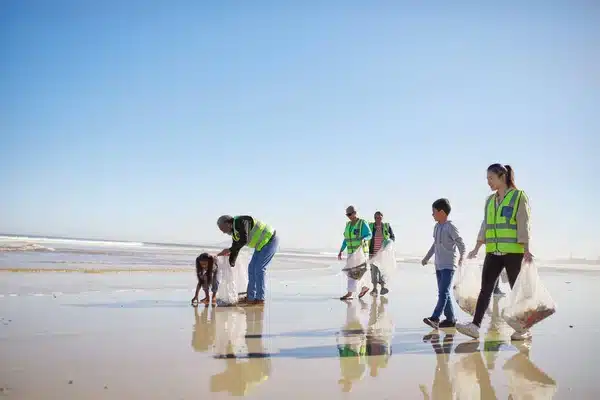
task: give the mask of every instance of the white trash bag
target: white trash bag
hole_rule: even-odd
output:
[[[457,275],[453,287],[453,293],[458,305],[463,311],[472,316],[474,315],[481,287],[481,269],[477,263],[465,263],[457,268]]]
[[[217,293],[217,305],[222,306],[231,306],[236,305],[239,301],[240,294],[246,293],[248,281],[248,257],[243,254],[239,254],[234,267],[230,266],[228,256],[217,257],[216,262],[218,267],[217,276],[219,283],[219,287]]]
[[[345,265],[342,270],[348,277],[358,281],[362,278],[368,269],[367,256],[361,249],[357,249],[354,253],[350,254],[347,258]]]
[[[374,257],[369,260],[369,263],[377,266],[382,274],[385,280],[389,275],[396,271],[397,267],[396,255],[394,242],[389,239],[375,255]]]
[[[550,316],[556,312],[556,304],[541,281],[538,272],[537,267],[532,263],[528,265],[524,263],[514,285],[512,290],[507,299],[507,305],[502,312],[502,316],[507,323],[516,331],[521,332],[529,329],[536,324]]]

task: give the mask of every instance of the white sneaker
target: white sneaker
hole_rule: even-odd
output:
[[[457,323],[456,326],[457,331],[463,334],[471,337],[475,339],[479,339],[479,327],[472,323],[462,324],[464,323]]]
[[[519,332],[515,331],[511,336],[511,340],[513,340],[517,341],[531,339],[532,335],[529,329],[525,331]]]

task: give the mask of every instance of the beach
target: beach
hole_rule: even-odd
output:
[[[408,399],[497,399],[511,397],[515,399],[595,399],[600,395],[595,369],[600,360],[594,346],[600,325],[594,317],[600,310],[596,297],[600,271],[583,266],[567,270],[540,266],[540,276],[558,305],[557,313],[533,328],[532,342],[510,342],[511,331],[498,315],[507,298],[497,298],[483,323],[481,340],[474,342],[450,329],[433,333],[421,320],[430,314],[436,300],[434,267],[401,261],[390,279],[390,293],[385,298],[368,296],[347,304],[336,299],[345,292],[345,282],[334,256],[302,253],[277,256],[268,275],[268,295],[265,307],[190,307],[194,287],[193,256],[203,249],[117,244],[37,243],[41,248],[0,253],[0,395],[13,399],[113,399],[124,398],[173,399],[248,397],[264,399],[347,398]],[[460,319],[469,319],[462,311],[457,311]]]

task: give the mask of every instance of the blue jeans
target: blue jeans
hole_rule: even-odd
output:
[[[278,247],[278,236],[276,235],[259,251],[255,250],[248,266],[248,279],[247,296],[248,300],[264,300],[265,294],[265,277],[266,269],[276,252]]]
[[[451,321],[455,321],[455,318],[452,301],[450,294],[451,285],[454,273],[454,269],[441,269],[436,271],[438,289],[438,301],[431,318],[438,321],[443,311],[446,318]]]

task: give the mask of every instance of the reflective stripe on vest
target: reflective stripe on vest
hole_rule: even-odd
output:
[[[383,238],[384,240],[388,240],[390,236],[389,233],[389,223],[383,223]],[[374,238],[375,234],[375,224],[373,223],[369,223],[369,226],[371,230],[373,238]]]
[[[497,208],[495,202],[496,197],[492,196],[486,205],[485,220],[485,232],[486,252],[489,253],[499,252],[504,253],[524,253],[524,249],[523,245],[518,243],[516,215],[522,193],[521,191],[515,189],[508,192]]]
[[[347,248],[347,253],[352,254],[361,247],[366,254],[369,250],[369,243],[365,240],[361,239],[362,227],[365,221],[360,219],[353,225],[351,225],[351,221],[347,222],[344,234],[344,238],[346,242]]]
[[[247,246],[256,250],[259,251],[269,242],[273,235],[274,231],[270,226],[252,217],[254,223],[253,227],[250,231],[248,235],[248,241]],[[235,229],[235,220],[239,217],[234,217],[233,232],[233,236],[232,234],[234,240],[239,240],[239,233]]]

